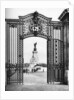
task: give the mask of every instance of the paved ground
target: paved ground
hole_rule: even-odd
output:
[[[46,84],[47,82],[47,73],[45,72],[37,72],[33,73],[23,74],[23,83],[26,84],[38,84],[36,85],[42,84]]]
[[[6,91],[68,91],[69,89],[68,85],[57,85],[59,84],[53,85],[55,84],[51,85],[46,83],[47,79],[46,81],[47,77],[47,76],[45,72],[43,73],[44,72],[40,73],[41,72],[37,73],[33,73],[23,74],[23,84],[15,84],[7,85],[6,87]]]

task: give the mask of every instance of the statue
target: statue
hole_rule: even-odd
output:
[[[36,51],[36,47],[37,43],[38,42],[34,43],[34,51]]]

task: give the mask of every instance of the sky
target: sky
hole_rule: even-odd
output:
[[[23,51],[24,63],[29,63],[32,56],[32,52],[34,47],[34,43],[37,42],[37,49],[38,53],[39,63],[47,63],[47,40],[39,37],[29,37],[31,38],[27,38],[23,40],[23,47],[24,45]],[[31,8],[30,9],[28,8],[29,9],[24,8],[26,9],[22,8],[6,8],[5,11],[5,18],[14,19],[18,19],[18,16],[25,16],[26,15],[34,12],[37,11],[42,14],[46,16],[47,17],[52,18],[53,21],[58,21],[58,18],[62,12],[63,12],[64,8],[47,8],[49,9],[45,8],[47,9],[43,8],[45,9],[41,8],[33,8],[35,9]]]
[[[31,8],[25,9],[27,8],[23,9],[25,8],[6,8],[5,11],[5,18],[14,18],[15,19],[19,17],[17,16],[25,16],[26,15],[34,12],[37,11],[42,14],[46,16],[47,17],[53,18],[51,19],[55,21],[56,20],[57,22],[58,18],[62,12],[65,8],[45,8],[47,9],[43,8],[33,8],[35,9]]]
[[[32,54],[34,47],[34,43],[38,42],[37,43],[37,45],[36,45],[38,53],[37,52],[38,57],[39,61],[38,59],[39,63],[47,63],[47,40],[39,37],[29,37],[31,38],[27,38],[23,40],[24,48],[23,54],[24,56],[24,63],[28,62],[29,64],[31,57],[32,59]]]

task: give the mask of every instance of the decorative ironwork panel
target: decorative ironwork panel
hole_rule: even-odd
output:
[[[23,73],[22,75],[23,71],[23,61],[22,63],[23,57],[23,40],[20,39],[20,35],[24,34],[23,33],[23,24],[22,24],[20,25],[19,26],[19,83],[22,83],[23,81]]]
[[[50,47],[51,49],[51,42],[49,38],[48,37],[47,44],[47,82],[48,84],[51,80],[51,69],[50,71],[51,67],[51,52],[50,54],[51,50]]]
[[[30,24],[30,20],[29,22],[24,22],[23,27],[23,34],[25,35],[30,34],[30,32],[29,27],[31,23]]]
[[[10,62],[10,29],[9,24],[6,23],[6,56],[5,54],[6,58],[5,56],[6,60],[5,65],[6,69],[5,67],[6,71],[6,77],[7,81],[6,82],[7,84],[10,83],[10,78],[9,74],[10,70],[10,64],[9,66]]]
[[[10,63],[10,28],[9,24],[6,23],[6,63]]]
[[[64,46],[62,41],[60,41],[60,57],[61,63],[61,67],[64,67]]]
[[[47,26],[48,28],[47,23],[41,23],[41,27],[42,27],[41,33],[42,35],[46,35],[47,37]]]
[[[51,33],[51,37],[54,38],[54,28],[51,24],[50,29]]]
[[[23,18],[23,16],[20,17],[20,24],[23,24],[23,33],[21,37],[21,39],[24,39],[25,38],[25,36],[27,37],[28,36],[30,35],[31,36],[43,35],[43,36],[47,36],[47,28],[49,27],[47,26],[47,19],[43,19],[44,16],[40,16],[40,14],[38,12],[34,12],[33,14],[31,14],[32,17],[29,16],[29,18],[27,19],[27,18],[25,18],[25,17]],[[29,18],[30,18],[30,19]]]
[[[19,83],[19,25],[17,25],[17,83]]]

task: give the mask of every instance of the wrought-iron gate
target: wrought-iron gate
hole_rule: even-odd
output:
[[[51,82],[63,82],[64,80],[64,70],[65,72],[64,65],[64,52],[63,31],[63,26],[62,22],[58,21],[51,21],[51,18],[48,18],[36,12],[31,14],[30,14],[26,16],[19,16],[19,19],[6,19],[6,61],[5,65],[6,69],[6,78],[7,84],[12,83],[23,83],[23,39],[34,36],[41,37],[47,39],[47,83]]]

